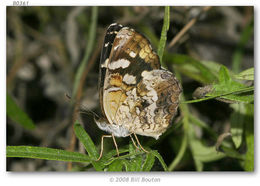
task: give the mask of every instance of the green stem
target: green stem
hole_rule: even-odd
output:
[[[171,171],[173,171],[179,163],[184,155],[185,152],[187,147],[188,142],[187,138],[188,140],[186,133],[183,137],[182,143],[179,151],[176,157],[173,161],[169,166],[168,170]]]
[[[198,99],[194,100],[192,100],[181,102],[181,104],[194,103],[195,103],[208,100],[213,99],[224,96],[232,94],[238,94],[247,92],[252,91],[254,90],[254,86],[250,86],[252,87],[248,87],[234,91],[228,92],[224,94],[220,94],[218,95],[212,96],[205,98]]]
[[[77,91],[80,83],[80,80],[87,65],[88,61],[88,60],[93,49],[94,44],[96,35],[97,20],[98,14],[98,7],[94,7],[96,6],[92,7],[91,23],[88,35],[88,40],[84,56],[78,69],[76,75],[74,83],[73,91],[72,96],[72,98],[75,98],[76,94]]]
[[[163,55],[165,46],[166,45],[167,37],[167,33],[169,29],[170,21],[170,8],[171,7],[167,6],[165,7],[164,20],[164,21],[162,30],[160,39],[158,49],[158,55],[160,59],[161,64],[165,67],[165,65],[162,59],[163,59]]]

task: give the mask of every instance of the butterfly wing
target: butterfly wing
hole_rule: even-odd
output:
[[[127,27],[123,27],[117,34],[114,40],[111,50],[110,54],[109,59],[105,65],[106,68],[104,84],[103,105],[104,111],[109,123],[114,123],[118,125],[125,125],[128,121],[129,125],[133,120],[129,111],[129,117],[123,121],[119,119],[120,115],[119,111],[124,107],[124,104],[129,104],[125,101],[131,95],[131,91],[136,88],[139,82],[142,81],[142,75],[141,75],[143,71],[151,71],[155,69],[160,69],[160,65],[158,56],[152,49],[150,42],[142,35],[134,30]]]
[[[109,131],[117,136],[126,136],[127,133],[134,133],[147,136],[151,136],[157,139],[168,127],[177,110],[179,102],[179,96],[181,92],[181,87],[177,80],[171,72],[161,68],[158,55],[153,50],[149,41],[141,34],[127,27],[122,27],[113,38],[114,38],[112,46],[106,51],[106,57],[103,57],[103,62],[100,67],[103,68],[101,80],[102,91],[100,91],[101,97],[101,103],[104,115],[106,116],[107,122],[105,130]],[[120,133],[124,130],[123,134]]]
[[[110,25],[107,30],[105,36],[101,53],[100,63],[99,72],[99,80],[98,87],[100,102],[101,109],[104,116],[105,116],[102,100],[103,100],[104,81],[106,72],[107,70],[106,65],[108,62],[111,51],[112,46],[115,38],[119,30],[121,30],[123,26],[119,24],[115,23],[114,23]]]

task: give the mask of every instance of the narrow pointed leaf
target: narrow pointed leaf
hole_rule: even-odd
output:
[[[71,152],[63,150],[50,148],[41,147],[25,146],[7,146],[6,151],[6,156],[8,157],[12,157],[31,158],[38,159],[53,160],[60,161],[79,162],[91,162],[91,158],[89,156],[76,152]]]
[[[247,149],[244,168],[247,171],[254,171],[254,105],[248,104],[246,108],[246,113],[247,117],[245,119],[245,134]]]
[[[254,68],[250,68],[248,69],[247,69],[243,71],[236,75],[235,76],[236,79],[245,80],[252,80],[253,82],[254,78]]]
[[[142,170],[143,171],[150,171],[152,168],[154,164],[155,158],[154,154],[150,153],[147,153],[146,155],[146,159],[143,165]]]
[[[117,172],[122,171],[123,165],[123,164],[122,160],[118,159],[120,160],[117,160],[113,162],[109,165],[108,171],[113,172]]]
[[[86,132],[82,126],[78,123],[77,122],[74,126],[74,130],[77,137],[84,146],[86,150],[91,158],[96,159],[98,158],[98,153],[94,144],[92,140],[88,134]]]
[[[7,114],[10,119],[15,122],[21,125],[25,128],[30,130],[35,128],[35,124],[34,123],[28,115],[19,107],[8,93],[6,95],[6,100]]]
[[[165,63],[163,61],[163,57],[164,49],[166,44],[167,38],[167,33],[169,29],[170,21],[170,7],[168,6],[165,7],[164,18],[163,27],[161,33],[161,35],[158,48],[158,55],[160,59],[160,61],[163,67],[164,65],[165,67]]]
[[[232,139],[234,143],[236,148],[239,148],[242,142],[243,128],[245,127],[243,127],[245,116],[245,111],[246,109],[244,104],[243,103],[239,103],[237,104],[232,104],[231,106],[234,110],[232,114],[230,119],[231,123],[231,129]]]
[[[97,171],[101,171],[104,166],[99,162],[95,161],[97,160],[99,155],[93,142],[89,135],[86,132],[82,126],[78,123],[77,123],[75,124],[74,125],[74,131],[77,137],[84,146],[90,157],[93,161],[92,162],[93,165]]]
[[[168,171],[168,170],[167,166],[162,157],[158,152],[153,150],[154,151],[150,151],[150,153],[152,153],[156,158],[157,156],[157,158],[161,164],[164,170],[164,171]]]

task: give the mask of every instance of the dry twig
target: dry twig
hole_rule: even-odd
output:
[[[201,15],[202,13],[207,12],[211,7],[212,6],[207,6],[205,7],[204,7],[201,13],[200,15],[199,13],[199,15],[189,21],[184,27],[172,40],[168,46],[168,49],[174,46],[185,33],[195,24]]]

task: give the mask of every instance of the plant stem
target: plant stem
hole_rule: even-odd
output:
[[[170,21],[170,7],[168,6],[165,7],[164,20],[163,27],[161,33],[161,35],[158,48],[158,55],[160,59],[161,64],[165,67],[165,65],[162,59],[163,59],[163,55],[167,39],[167,33],[169,29]]]

